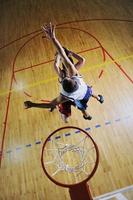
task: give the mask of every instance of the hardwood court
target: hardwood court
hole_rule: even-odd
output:
[[[13,1],[1,1],[0,6],[0,100],[0,130],[1,160],[0,178],[1,182],[0,187],[0,200],[39,200],[43,199],[48,200],[56,199],[61,200],[70,199],[67,189],[61,188],[55,185],[44,175],[40,162],[42,144],[51,132],[56,129],[65,125],[61,118],[57,109],[52,114],[48,110],[38,109],[34,109],[25,110],[23,104],[24,100],[30,100],[36,102],[41,102],[45,100],[50,100],[57,96],[60,90],[58,80],[53,68],[53,62],[55,50],[52,44],[49,40],[42,38],[41,25],[50,21],[57,25],[57,37],[62,44],[85,57],[86,61],[85,65],[80,71],[87,83],[92,86],[96,94],[103,94],[105,99],[105,103],[101,105],[96,101],[91,99],[88,105],[89,111],[93,118],[91,121],[84,120],[80,112],[74,108],[72,110],[72,116],[67,125],[71,125],[86,129],[90,129],[89,133],[97,143],[100,153],[100,163],[96,173],[89,183],[93,196],[96,196],[122,188],[133,184],[133,155],[132,151],[133,143],[133,125],[132,121],[133,117],[133,46],[133,3],[130,1],[109,1],[99,0],[94,1],[80,0],[75,1],[65,0],[59,1],[45,0],[19,1],[15,0]]]

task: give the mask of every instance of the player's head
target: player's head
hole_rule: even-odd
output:
[[[71,78],[67,77],[65,77],[62,82],[62,86],[65,92],[66,91],[68,93],[69,93],[76,91],[78,89],[78,85],[76,81]]]

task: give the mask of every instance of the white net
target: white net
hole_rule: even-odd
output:
[[[74,134],[65,134],[61,132],[60,134],[55,135],[50,138],[50,141],[48,141],[43,155],[45,168],[48,174],[56,180],[56,181],[61,182],[67,184],[72,184],[83,181],[83,180],[87,178],[94,168],[96,161],[96,152],[94,144],[88,136],[88,135],[82,133],[78,134],[72,133]],[[65,135],[69,135],[69,138],[68,136],[66,137]]]
[[[47,149],[47,151],[52,151],[53,157],[54,157],[53,160],[45,162],[45,165],[52,164],[56,165],[57,169],[52,175],[53,176],[58,173],[58,172],[62,170],[66,171],[70,173],[74,173],[76,172],[80,173],[82,171],[87,174],[88,174],[85,170],[85,165],[87,164],[94,163],[94,161],[90,162],[89,161],[87,155],[88,151],[92,151],[90,150],[94,149],[94,145],[91,149],[85,148],[85,142],[88,137],[86,136],[85,138],[81,140],[78,144],[72,145],[74,144],[66,144],[63,146],[64,144],[58,143],[55,141],[53,141],[53,142],[56,147],[55,149]],[[68,153],[66,152],[73,152],[78,154],[79,158],[79,163],[75,166],[69,166],[69,164],[65,163],[64,158],[64,154]],[[61,147],[62,145],[63,147]]]

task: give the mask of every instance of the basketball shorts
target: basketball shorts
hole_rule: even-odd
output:
[[[81,100],[75,100],[75,103],[78,109],[81,110],[86,110],[87,106],[87,103],[92,95],[92,87],[89,87],[88,85],[87,91],[84,98]]]
[[[59,104],[58,109],[59,107],[59,112],[63,114],[67,117],[71,116],[71,107],[72,105],[75,106],[75,103],[71,101],[66,101],[68,102],[65,102],[61,104]]]

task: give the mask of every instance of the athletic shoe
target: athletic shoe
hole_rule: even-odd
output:
[[[83,118],[87,120],[91,120],[92,118],[90,115],[86,117],[86,116],[83,115]]]
[[[98,95],[100,99],[98,101],[102,104],[104,101],[104,99],[102,95]]]

